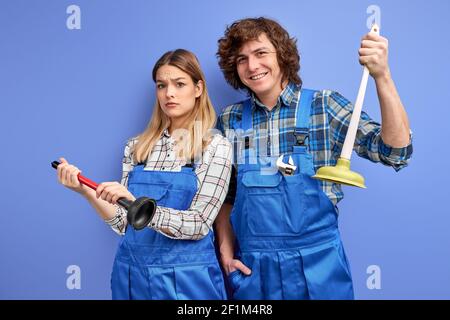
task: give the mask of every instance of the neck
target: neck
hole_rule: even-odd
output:
[[[288,82],[287,83],[287,79],[284,83],[274,87],[272,90],[266,93],[262,93],[257,95],[258,99],[270,110],[271,110],[276,106],[278,99],[279,96],[286,86]]]
[[[170,135],[173,135],[173,132],[179,129],[185,128],[185,126],[183,124],[183,119],[171,119],[169,128],[168,129]]]

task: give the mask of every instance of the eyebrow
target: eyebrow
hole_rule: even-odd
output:
[[[250,52],[253,53],[263,50],[271,50],[267,47],[260,47],[252,51]],[[237,58],[238,57],[244,57],[247,55],[242,54],[238,54]]]
[[[184,77],[180,77],[173,79],[169,79],[172,81],[176,81],[184,79],[187,79]],[[162,80],[157,78],[156,81],[159,82],[165,82],[165,80]]]

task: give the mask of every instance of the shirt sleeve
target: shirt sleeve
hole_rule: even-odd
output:
[[[212,141],[205,151],[202,163],[197,167],[196,172],[199,186],[197,191],[188,210],[178,210],[171,208],[158,206],[149,226],[157,231],[162,233],[166,236],[173,239],[196,240],[201,239],[207,235],[212,228],[213,223],[225,199],[229,185],[230,176],[231,176],[232,159],[231,144],[225,138],[220,135],[215,135]]]
[[[229,187],[224,203],[231,204],[229,205],[234,205],[235,200],[236,196],[237,184],[237,177],[236,173],[237,173],[235,166],[232,166],[232,170],[230,180]]]
[[[122,173],[121,184],[127,187],[128,185],[128,177],[129,173],[133,170],[134,165],[132,154],[132,149],[138,140],[134,138],[128,140],[124,150],[124,154],[122,162]],[[127,214],[127,210],[118,205],[115,205],[116,209],[116,213],[114,217],[110,219],[105,220],[106,223],[111,226],[114,232],[120,235],[124,235],[127,227],[127,220],[126,218]]]
[[[224,202],[228,204],[234,205],[236,195],[236,191],[237,187],[236,169],[233,164],[228,191]],[[231,108],[227,108],[218,118],[216,124],[216,129],[220,131],[225,138],[226,136],[226,129],[230,128],[230,111],[227,110]],[[229,141],[232,143],[231,147],[234,148],[233,141]],[[232,159],[235,164],[237,163],[236,159]],[[236,152],[233,154],[236,156]]]
[[[407,146],[398,148],[390,146],[383,142],[381,135],[381,125],[377,122],[371,119],[368,114],[362,111],[353,148],[358,155],[373,162],[380,162],[385,165],[393,167],[397,171],[407,166],[412,154],[412,133],[410,133],[410,141]],[[331,134],[335,144],[333,147],[334,152],[340,154],[345,138],[351,118],[353,107],[352,103],[337,92],[329,91],[324,91],[324,100],[326,104],[327,112],[329,119]]]

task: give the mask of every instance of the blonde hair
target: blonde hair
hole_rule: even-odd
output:
[[[194,54],[184,49],[179,49],[166,52],[156,63],[153,69],[152,74],[153,79],[156,83],[156,74],[159,68],[165,65],[170,65],[178,68],[189,75],[193,81],[195,86],[199,81],[203,81],[203,89],[201,95],[196,100],[195,105],[191,113],[187,119],[187,139],[180,138],[179,144],[177,143],[178,156],[184,157],[188,161],[199,158],[209,143],[209,139],[203,139],[208,136],[208,131],[215,126],[216,114],[207,91],[205,78],[198,60]],[[132,151],[133,153],[133,158],[136,163],[142,163],[146,161],[156,143],[161,137],[165,129],[169,128],[170,124],[170,119],[162,110],[158,100],[156,100],[152,116],[146,128],[137,138],[138,140]]]

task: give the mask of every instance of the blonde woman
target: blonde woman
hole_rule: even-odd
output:
[[[227,193],[231,171],[231,144],[219,134],[212,135],[210,129],[214,128],[216,115],[208,95],[204,76],[196,57],[189,51],[178,49],[164,54],[155,64],[152,75],[156,85],[157,100],[151,120],[143,133],[129,140],[125,148],[123,163],[123,176],[121,182],[103,182],[95,191],[79,183],[77,176],[80,170],[63,159],[57,169],[58,179],[63,185],[83,195],[102,217],[118,234],[123,235],[115,258],[111,282],[113,299],[226,299],[226,294],[221,271],[215,253],[212,225]],[[127,227],[126,211],[117,205],[117,199],[124,198],[132,201],[141,196],[149,197],[157,203],[148,227],[138,231],[131,226]]]

